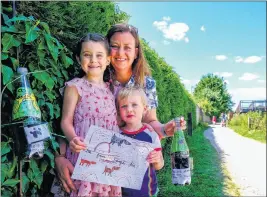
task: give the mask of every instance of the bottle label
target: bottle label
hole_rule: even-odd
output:
[[[14,102],[12,116],[13,114],[13,120],[15,120],[26,117],[32,117],[41,118],[41,114],[40,109],[38,105],[35,97],[31,89],[30,88],[20,87],[17,90],[17,96]]]
[[[191,182],[191,175],[190,168],[187,168],[183,169],[172,169],[172,182],[173,184],[177,184],[181,185],[190,184]]]

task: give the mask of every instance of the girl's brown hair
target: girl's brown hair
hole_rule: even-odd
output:
[[[134,61],[132,65],[132,68],[135,79],[135,83],[143,87],[145,82],[145,76],[150,76],[151,74],[151,72],[148,64],[144,56],[141,44],[139,39],[137,27],[136,29],[134,26],[123,23],[119,23],[112,26],[109,30],[106,37],[110,45],[111,36],[112,37],[115,33],[119,32],[122,33],[129,32],[134,37],[135,41],[136,48],[138,48],[138,53],[137,57]],[[112,67],[111,66],[112,70],[105,69],[109,72],[114,72],[114,68]],[[111,74],[107,74],[108,77]]]

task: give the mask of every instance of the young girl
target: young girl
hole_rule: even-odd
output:
[[[121,134],[125,135],[132,138],[142,141],[153,143],[157,145],[157,148],[149,153],[147,160],[150,164],[144,176],[141,189],[137,190],[128,188],[123,188],[123,196],[127,196],[140,197],[156,196],[159,191],[157,181],[156,174],[155,170],[159,170],[164,166],[164,162],[161,150],[161,146],[159,137],[156,132],[150,131],[147,127],[142,124],[142,120],[143,116],[146,112],[147,108],[147,99],[145,93],[142,88],[134,86],[135,87],[130,87],[122,88],[119,92],[117,98],[117,106],[118,112],[121,118],[124,122],[125,126],[121,127],[120,130]]]
[[[114,97],[109,88],[109,84],[103,81],[103,74],[110,62],[109,51],[109,46],[106,38],[99,34],[95,34],[89,33],[80,40],[77,46],[76,58],[81,67],[84,72],[84,76],[81,78],[76,78],[66,83],[64,94],[63,109],[62,114],[61,127],[69,143],[66,153],[66,158],[70,160],[73,165],[75,165],[80,151],[86,148],[86,146],[83,140],[90,125],[94,125],[118,132],[118,128],[116,118],[117,116]],[[112,186],[95,183],[91,183],[82,181],[74,181],[78,192],[72,192],[70,196],[121,196],[121,188],[116,186]]]

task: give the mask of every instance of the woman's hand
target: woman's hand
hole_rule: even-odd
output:
[[[175,120],[172,120],[170,121],[164,125],[163,125],[165,133],[168,135],[166,136],[173,136],[176,129],[176,125]],[[181,130],[185,130],[186,128],[186,120],[185,122],[184,117],[181,117],[180,120],[180,126]]]
[[[74,168],[72,164],[69,160],[64,157],[56,157],[55,159],[56,169],[58,176],[63,186],[65,191],[69,193],[70,193],[72,189],[72,191],[76,191],[76,189],[73,182],[70,177],[73,172]]]
[[[78,136],[76,136],[71,139],[73,140],[70,140],[69,145],[71,151],[75,153],[79,153],[81,150],[85,150],[86,149],[86,145],[83,141],[83,139],[82,139]]]

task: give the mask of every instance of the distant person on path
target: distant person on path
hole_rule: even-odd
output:
[[[216,124],[216,116],[213,116],[212,119],[213,126],[214,125]]]
[[[221,124],[222,126],[226,126],[227,116],[225,113],[221,113]]]
[[[157,196],[158,190],[159,192],[158,185],[156,174],[156,170],[160,170],[164,165],[163,155],[162,155],[160,139],[156,132],[150,131],[142,122],[143,115],[147,109],[147,103],[146,96],[142,88],[134,86],[135,87],[122,88],[119,92],[117,98],[117,109],[120,116],[125,125],[120,128],[120,133],[124,135],[130,137],[134,139],[151,143],[155,144],[155,149],[148,154],[147,160],[150,164],[147,169],[143,179],[142,185],[140,190],[133,189],[127,188],[122,188],[122,196],[125,197],[153,196]]]
[[[157,118],[156,109],[158,106],[158,101],[156,89],[156,81],[151,76],[149,67],[145,59],[139,37],[137,28],[131,25],[125,24],[116,24],[111,27],[106,36],[110,46],[110,50],[111,66],[105,71],[104,80],[110,82],[113,93],[116,96],[119,90],[124,87],[131,87],[135,85],[139,85],[144,89],[148,102],[148,109],[143,118],[143,122],[149,124],[156,131],[160,138],[163,138],[167,136],[173,136],[175,129],[175,122],[172,120],[165,124],[160,123]],[[76,190],[76,189],[70,177],[73,171],[73,165],[65,158],[61,156],[59,157],[56,156],[55,161],[56,168],[59,177],[64,188],[69,194],[71,190]],[[185,121],[182,125],[182,129],[185,129]],[[64,152],[60,152],[60,155],[64,155]]]

